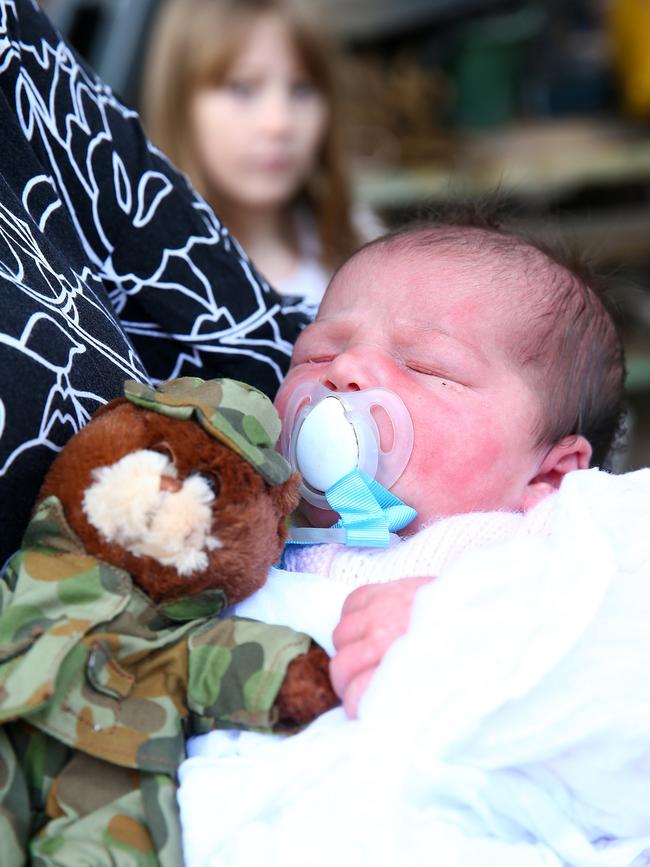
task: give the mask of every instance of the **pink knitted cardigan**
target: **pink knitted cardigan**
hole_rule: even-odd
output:
[[[317,573],[354,588],[369,583],[381,583],[412,576],[436,576],[461,553],[469,549],[497,544],[519,536],[543,535],[547,532],[554,498],[552,494],[527,513],[499,511],[469,513],[440,519],[409,536],[403,537],[388,549],[346,547],[336,544],[289,546],[285,551],[283,566],[287,571]]]

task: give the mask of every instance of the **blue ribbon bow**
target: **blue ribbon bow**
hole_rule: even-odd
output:
[[[324,493],[330,507],[340,515],[340,520],[327,530],[319,530],[308,528],[296,529],[294,534],[290,531],[289,542],[304,544],[310,542],[342,542],[349,546],[388,547],[390,543],[390,535],[405,527],[417,516],[417,512],[392,494],[377,481],[361,470],[354,469],[336,482]]]

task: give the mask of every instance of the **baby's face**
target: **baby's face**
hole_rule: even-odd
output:
[[[532,432],[540,406],[521,374],[509,359],[507,349],[519,311],[509,309],[489,279],[466,261],[447,253],[387,251],[376,247],[355,256],[335,276],[325,296],[316,321],[304,330],[297,342],[289,372],[275,402],[282,417],[294,388],[306,380],[317,380],[333,390],[342,391],[382,386],[399,394],[410,412],[414,428],[414,449],[405,471],[390,490],[418,511],[417,524],[409,525],[407,532],[436,517],[480,510],[524,508],[526,489],[544,457],[535,446]]]

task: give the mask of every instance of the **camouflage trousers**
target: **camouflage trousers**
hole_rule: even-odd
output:
[[[167,775],[142,772],[116,766],[71,749],[23,722],[7,724],[0,732],[0,859],[3,867],[22,867],[27,864],[39,867],[180,867],[183,863],[175,781]]]

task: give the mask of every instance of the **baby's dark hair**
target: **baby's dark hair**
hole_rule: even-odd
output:
[[[611,297],[611,287],[607,278],[597,274],[584,257],[562,244],[550,245],[503,227],[494,202],[472,202],[450,208],[424,221],[407,225],[372,242],[366,247],[387,246],[415,250],[440,249],[490,265],[492,273],[508,285],[515,267],[525,276],[516,304],[525,298],[527,308],[510,351],[514,362],[520,365],[541,401],[541,412],[534,431],[537,447],[550,447],[563,438],[572,435],[582,435],[589,441],[593,450],[590,464],[607,468],[623,438],[625,361],[617,313]],[[515,299],[509,298],[504,300],[510,310]]]

